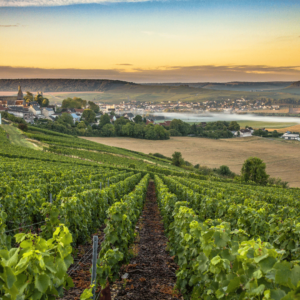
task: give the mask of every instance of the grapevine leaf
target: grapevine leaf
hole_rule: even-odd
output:
[[[10,267],[6,267],[4,268],[5,270],[6,280],[8,288],[11,289],[14,284],[15,283],[17,279],[14,273]]]
[[[230,293],[234,291],[239,288],[240,284],[240,278],[238,277],[236,277],[230,281],[227,288],[226,293]]]
[[[264,259],[259,262],[259,266],[260,266],[262,271],[265,273],[266,273],[271,270],[274,265],[277,261],[275,258],[271,257],[268,257]]]
[[[44,274],[40,275],[37,275],[35,279],[35,286],[41,293],[45,293],[48,288],[50,284],[50,279],[48,275]]]

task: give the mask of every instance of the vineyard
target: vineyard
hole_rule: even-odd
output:
[[[298,299],[300,295],[300,194],[298,189],[288,189],[239,184],[229,179],[195,174],[171,165],[170,161],[141,153],[99,144],[62,134],[32,129],[26,136],[28,140],[42,147],[43,151],[13,145],[4,129],[0,126],[0,232],[0,296],[4,300],[39,299],[165,299]],[[96,236],[97,246],[91,244]]]

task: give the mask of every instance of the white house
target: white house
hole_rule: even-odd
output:
[[[45,107],[44,109],[43,107],[42,113],[45,117],[49,117],[54,114],[56,113],[54,112],[53,108]]]
[[[299,134],[293,134],[288,131],[289,132],[284,133],[281,137],[285,139],[286,140],[299,140]]]
[[[29,111],[33,113],[36,117],[36,115],[41,115],[42,113],[41,108],[37,105],[32,105],[29,107]]]
[[[251,137],[252,135],[252,134],[251,130],[246,128],[247,129],[242,129],[238,131],[234,132],[232,132],[235,136],[246,137]]]

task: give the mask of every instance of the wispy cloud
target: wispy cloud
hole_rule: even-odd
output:
[[[131,64],[127,63],[123,63],[121,64],[117,64],[115,65],[124,66],[134,66]]]
[[[98,3],[102,4],[109,3],[131,3],[155,1],[160,1],[158,0],[0,0],[0,7],[17,7],[38,6],[63,6],[81,4],[93,4]]]
[[[0,23],[0,28],[5,28],[18,27],[20,26],[20,24],[6,25],[1,25]]]
[[[241,81],[300,81],[300,66],[286,66],[276,67],[264,65],[230,65],[226,66],[206,65],[200,65],[198,66],[164,66],[154,69],[148,69],[134,68],[130,70],[121,69],[53,69],[31,68],[4,66],[0,66],[0,78],[76,78],[99,79],[112,79],[136,82],[218,82]]]

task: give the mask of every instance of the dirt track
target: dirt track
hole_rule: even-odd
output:
[[[184,159],[194,164],[199,164],[213,168],[223,165],[228,165],[232,171],[239,173],[243,163],[248,157],[255,156],[264,160],[267,165],[267,172],[273,177],[280,177],[283,181],[288,181],[291,187],[300,187],[300,142],[296,141],[290,141],[274,140],[256,137],[219,140],[201,138],[179,137],[173,137],[169,140],[159,141],[144,140],[129,138],[86,138],[86,139],[107,145],[120,147],[146,153],[153,153],[157,152],[170,157],[176,151],[181,152]]]
[[[112,300],[174,300],[182,299],[181,295],[173,289],[177,280],[175,273],[177,266],[166,250],[167,239],[164,233],[164,229],[158,207],[156,199],[154,182],[150,182],[148,188],[146,201],[142,216],[138,224],[139,236],[138,240],[135,245],[135,250],[136,256],[131,259],[130,264],[123,267],[121,271],[123,275],[127,274],[128,278],[114,284],[114,288],[118,291],[113,293]]]

